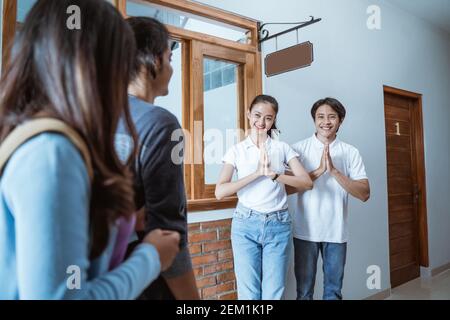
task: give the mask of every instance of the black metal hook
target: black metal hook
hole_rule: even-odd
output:
[[[268,40],[279,36],[299,29],[310,25],[318,22],[322,20],[321,18],[316,19],[312,16],[310,16],[311,20],[304,22],[284,22],[264,23],[258,27],[258,43],[260,44],[263,42]],[[296,24],[296,26],[278,33],[273,35],[270,35],[269,31],[266,29],[264,29],[265,26],[270,25],[275,25],[278,24],[285,24],[283,25],[292,24]]]

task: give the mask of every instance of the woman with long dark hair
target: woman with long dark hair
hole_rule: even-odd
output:
[[[149,234],[126,261],[110,272],[108,268],[117,230],[114,222],[119,218],[129,218],[134,210],[134,198],[131,175],[125,164],[118,159],[114,146],[114,136],[119,119],[123,114],[126,127],[135,142],[136,135],[128,109],[127,89],[135,45],[133,33],[113,6],[105,1],[95,0],[40,0],[32,8],[13,47],[11,61],[4,69],[0,94],[0,139],[2,143],[17,128],[35,118],[44,117],[60,120],[76,132],[87,147],[92,160],[93,176],[90,181],[86,164],[74,144],[66,136],[52,132],[46,132],[29,139],[16,150],[5,166],[0,179],[0,299],[60,299],[65,298],[134,299],[165,268],[171,263],[177,251],[179,237],[177,233],[157,230]],[[81,14],[81,28],[72,30],[67,25],[68,7],[77,5]],[[133,161],[134,150],[128,162]]]

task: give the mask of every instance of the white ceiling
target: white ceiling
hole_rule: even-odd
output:
[[[394,5],[401,8],[422,19],[450,33],[450,0],[386,0]]]

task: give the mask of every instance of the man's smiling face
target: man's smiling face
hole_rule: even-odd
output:
[[[341,124],[343,119],[340,119],[338,113],[332,108],[328,104],[324,104],[317,109],[315,116],[315,124],[317,135],[328,140],[334,138]]]

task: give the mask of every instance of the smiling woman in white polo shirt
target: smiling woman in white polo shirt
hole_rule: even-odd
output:
[[[247,114],[251,133],[246,139],[230,148],[223,158],[224,165],[218,182],[216,186],[216,197],[220,199],[237,193],[239,201],[233,217],[231,235],[238,294],[239,299],[250,300],[260,300],[279,299],[283,296],[292,240],[291,220],[287,208],[287,198],[285,185],[304,190],[312,189],[312,181],[298,160],[298,154],[286,143],[271,138],[271,131],[276,129],[276,116],[278,112],[278,103],[272,96],[260,95],[254,99]],[[285,175],[285,165],[289,165],[294,175]],[[237,174],[237,181],[231,181],[235,170]]]

